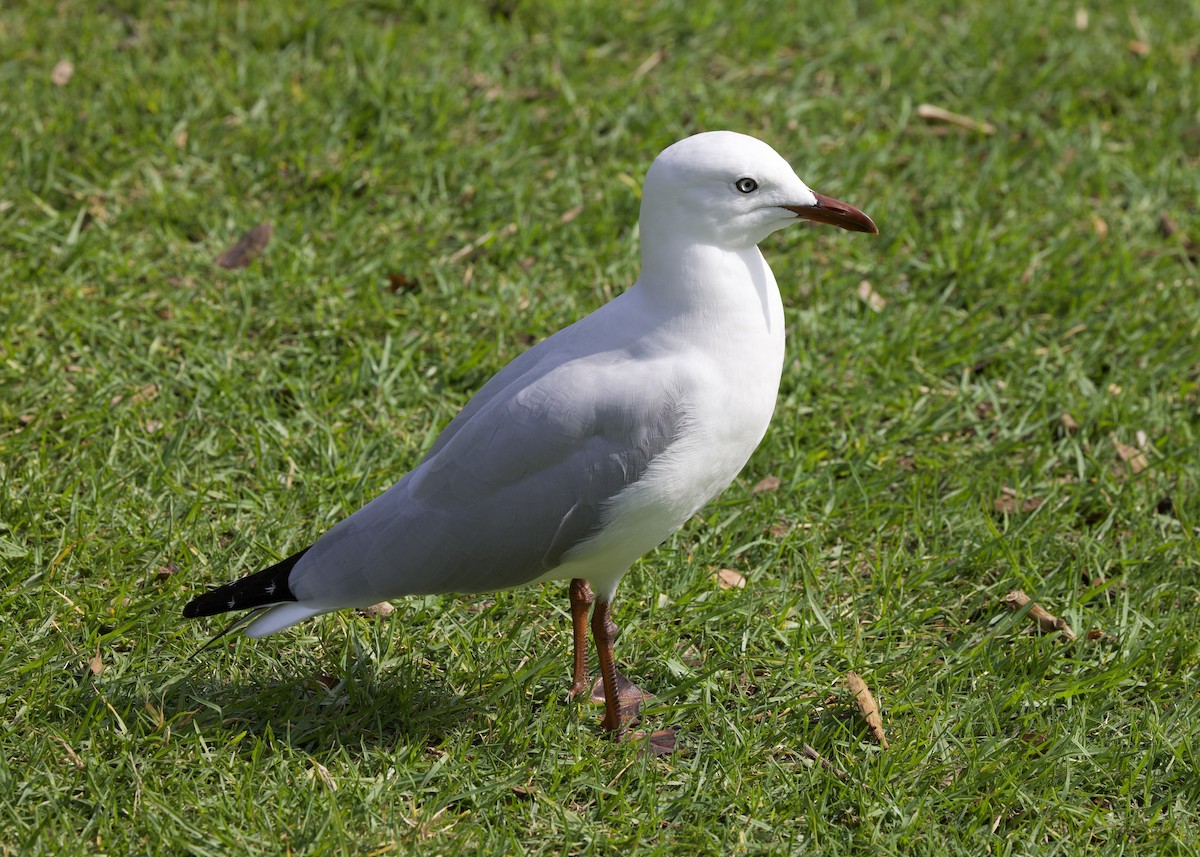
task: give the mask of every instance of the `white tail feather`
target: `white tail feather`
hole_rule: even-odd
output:
[[[337,608],[324,608],[311,606],[293,602],[279,604],[269,609],[261,616],[253,621],[245,630],[245,634],[249,637],[256,638],[268,635],[284,629],[307,619]]]

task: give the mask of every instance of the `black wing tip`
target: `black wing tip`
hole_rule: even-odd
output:
[[[309,548],[306,547],[276,564],[255,573],[215,588],[194,598],[184,606],[182,613],[184,618],[194,618],[214,615],[234,610],[251,609],[277,603],[298,600],[289,587],[288,580],[292,569]]]

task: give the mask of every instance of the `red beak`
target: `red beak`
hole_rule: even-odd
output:
[[[878,229],[871,219],[860,210],[844,202],[813,192],[817,203],[811,206],[787,205],[782,207],[797,214],[801,219],[833,225],[850,231],[877,234]]]

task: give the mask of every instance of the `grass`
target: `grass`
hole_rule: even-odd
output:
[[[1200,8],[1194,0],[1133,6],[926,3],[747,3],[737,16],[715,4],[672,1],[621,13],[602,3],[88,3],[8,4],[0,20],[0,540],[0,854],[378,854],[1195,853],[1200,836],[1200,324],[1196,248],[1200,243]],[[797,228],[764,243],[788,307],[789,357],[773,427],[737,483],[627,577],[618,595],[619,661],[658,696],[647,721],[680,729],[684,754],[649,759],[598,734],[596,709],[567,701],[569,622],[562,586],[466,598],[409,598],[387,619],[342,614],[187,659],[215,626],[178,618],[190,595],[294,551],[395,480],[482,382],[524,348],[598,305],[636,278],[638,183],[655,153],[684,134],[721,126],[770,141],[814,188],[863,207],[882,228],[879,238]],[[1081,637],[1038,636],[999,600],[1017,587],[1069,621]],[[880,700],[892,747],[882,752],[855,713],[842,676],[860,672]],[[217,268],[213,258],[262,220],[275,227],[264,256],[243,271]],[[993,136],[921,120],[923,102],[994,123]],[[747,577],[744,590],[720,590],[711,573],[725,566]],[[843,780],[801,754],[806,743],[846,774]],[[863,280],[887,303],[877,312],[856,294]],[[60,59],[75,67],[65,86],[50,79]],[[776,492],[751,491],[768,474],[781,478]]]

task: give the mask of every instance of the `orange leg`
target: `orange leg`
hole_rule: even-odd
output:
[[[571,609],[574,651],[573,682],[569,693],[572,699],[589,690],[589,677],[587,665],[587,646],[588,614],[594,600],[594,596],[587,581],[583,579],[573,579],[570,584],[569,593]]]
[[[616,742],[627,736],[626,727],[639,718],[642,705],[654,697],[639,688],[617,670],[613,650],[618,629],[612,619],[610,602],[602,600],[595,603],[591,624],[599,662],[600,678],[592,689],[591,700],[604,703],[605,712],[600,728],[610,733]],[[576,634],[576,667],[575,684],[572,689],[574,695],[582,680],[586,683],[586,657],[579,655],[586,643],[586,634],[580,643],[580,632],[587,609],[594,597],[585,581],[572,581],[572,612]],[[649,734],[635,733],[636,738],[648,738],[647,749],[658,756],[676,752],[676,732],[671,729],[662,729]],[[587,603],[582,602],[584,592],[587,597]]]
[[[609,601],[601,600],[596,603],[591,622],[593,636],[596,644],[600,673],[604,691],[605,714],[600,728],[613,733],[619,741],[624,726],[621,715],[617,674],[613,654],[613,646],[618,630],[611,617],[610,605]]]

